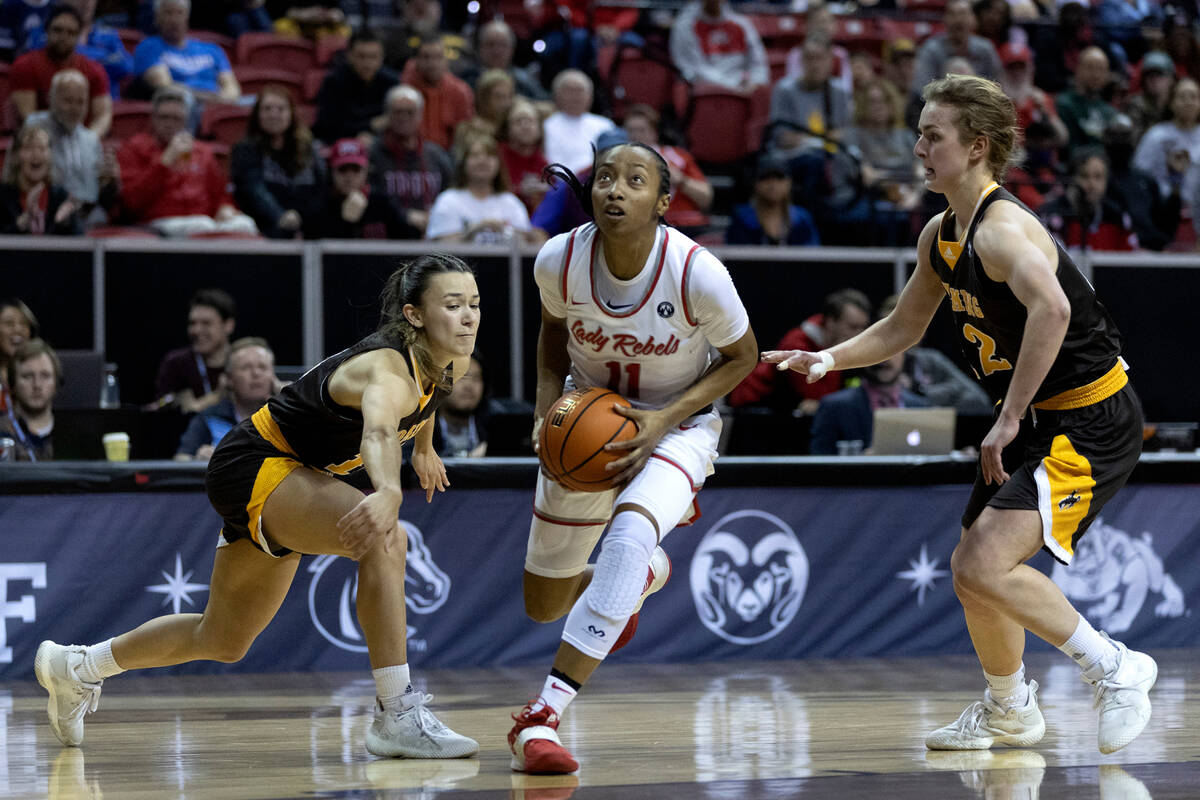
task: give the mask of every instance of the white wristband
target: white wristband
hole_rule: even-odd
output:
[[[816,354],[822,360],[810,366],[807,373],[809,382],[813,382],[824,377],[828,370],[832,369],[834,365],[834,357],[827,351],[822,351]]]

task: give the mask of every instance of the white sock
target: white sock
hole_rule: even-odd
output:
[[[87,683],[99,683],[105,678],[119,674],[125,671],[116,662],[112,652],[112,638],[103,642],[85,648],[84,662],[76,670],[76,674],[79,679]]]
[[[1116,647],[1112,642],[1099,634],[1081,614],[1076,629],[1069,639],[1058,648],[1076,662],[1085,673],[1098,673],[1097,677],[1103,676],[1116,667],[1118,655]]]
[[[550,707],[557,716],[561,717],[566,708],[575,697],[578,691],[559,678],[549,675],[546,680],[543,688],[538,698],[531,706],[531,711],[535,712],[546,706]]]
[[[1029,688],[1025,678],[1025,668],[1023,663],[1018,671],[1010,675],[994,675],[984,671],[988,686],[990,696],[997,704],[1007,709],[1023,707],[1028,701]]]
[[[401,699],[404,694],[412,691],[408,664],[402,664],[385,667],[373,670],[372,674],[376,684],[379,702],[385,710],[396,711],[401,710]]]

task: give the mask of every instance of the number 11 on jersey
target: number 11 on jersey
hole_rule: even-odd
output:
[[[615,361],[605,362],[605,366],[609,371],[609,378],[607,388],[622,395],[628,399],[639,399],[640,363],[625,363],[623,371],[621,362]],[[622,370],[624,374],[624,388],[622,388]]]

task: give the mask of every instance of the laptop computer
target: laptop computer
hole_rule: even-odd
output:
[[[58,350],[57,354],[62,365],[62,383],[54,402],[55,409],[91,409],[99,407],[101,391],[105,376],[105,361],[103,352],[88,350]]]
[[[874,427],[872,452],[877,455],[947,455],[954,449],[956,413],[953,407],[929,407],[925,408],[882,408],[874,411]]]

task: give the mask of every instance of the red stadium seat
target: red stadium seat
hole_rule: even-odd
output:
[[[689,118],[686,131],[691,153],[698,161],[709,164],[730,164],[741,160],[749,154],[748,125],[753,116],[754,104],[751,95],[711,85],[696,86],[692,94]]]
[[[289,91],[294,101],[298,103],[303,102],[303,85],[301,77],[294,73],[285,70],[253,66],[240,65],[234,68],[234,73],[240,85],[243,94],[257,94],[262,87],[271,84],[279,84]]]
[[[2,165],[7,157],[8,153],[12,146],[13,141],[11,137],[0,138],[0,165]]]
[[[660,61],[644,57],[637,49],[624,48],[615,57],[609,82],[614,117],[621,119],[630,105],[642,103],[657,109],[665,109],[671,102],[676,76],[672,67]]]
[[[767,57],[771,84],[775,83],[785,76],[787,68],[788,50],[773,49],[767,51]]]
[[[218,104],[211,104],[205,107],[200,128],[202,135],[228,145],[232,145],[241,140],[246,134],[247,121],[252,111],[251,107],[247,106]]]
[[[315,57],[317,66],[327,66],[335,54],[343,49],[347,46],[348,40],[346,37],[338,34],[327,34],[320,37],[317,41],[315,47]]]
[[[314,101],[318,94],[321,86],[328,72],[327,68],[321,67],[317,67],[306,71],[303,83],[303,99],[308,102]]]
[[[806,24],[804,18],[798,15],[789,13],[779,14],[757,14],[750,17],[752,23],[766,48],[787,48],[802,43],[805,33]]]
[[[138,45],[146,35],[139,30],[127,28],[121,28],[116,31],[123,45],[128,52],[132,54]]]
[[[112,124],[108,135],[110,139],[120,142],[130,138],[137,133],[148,132],[152,107],[150,102],[122,100],[117,100],[113,105],[113,115]]]
[[[317,64],[315,48],[311,42],[305,39],[283,36],[272,33],[244,33],[236,40],[237,65],[252,65],[284,70],[301,75]]]
[[[191,29],[188,34],[190,38],[219,45],[224,51],[232,66],[236,61],[236,45],[235,40],[228,36],[209,31],[195,29]]]

